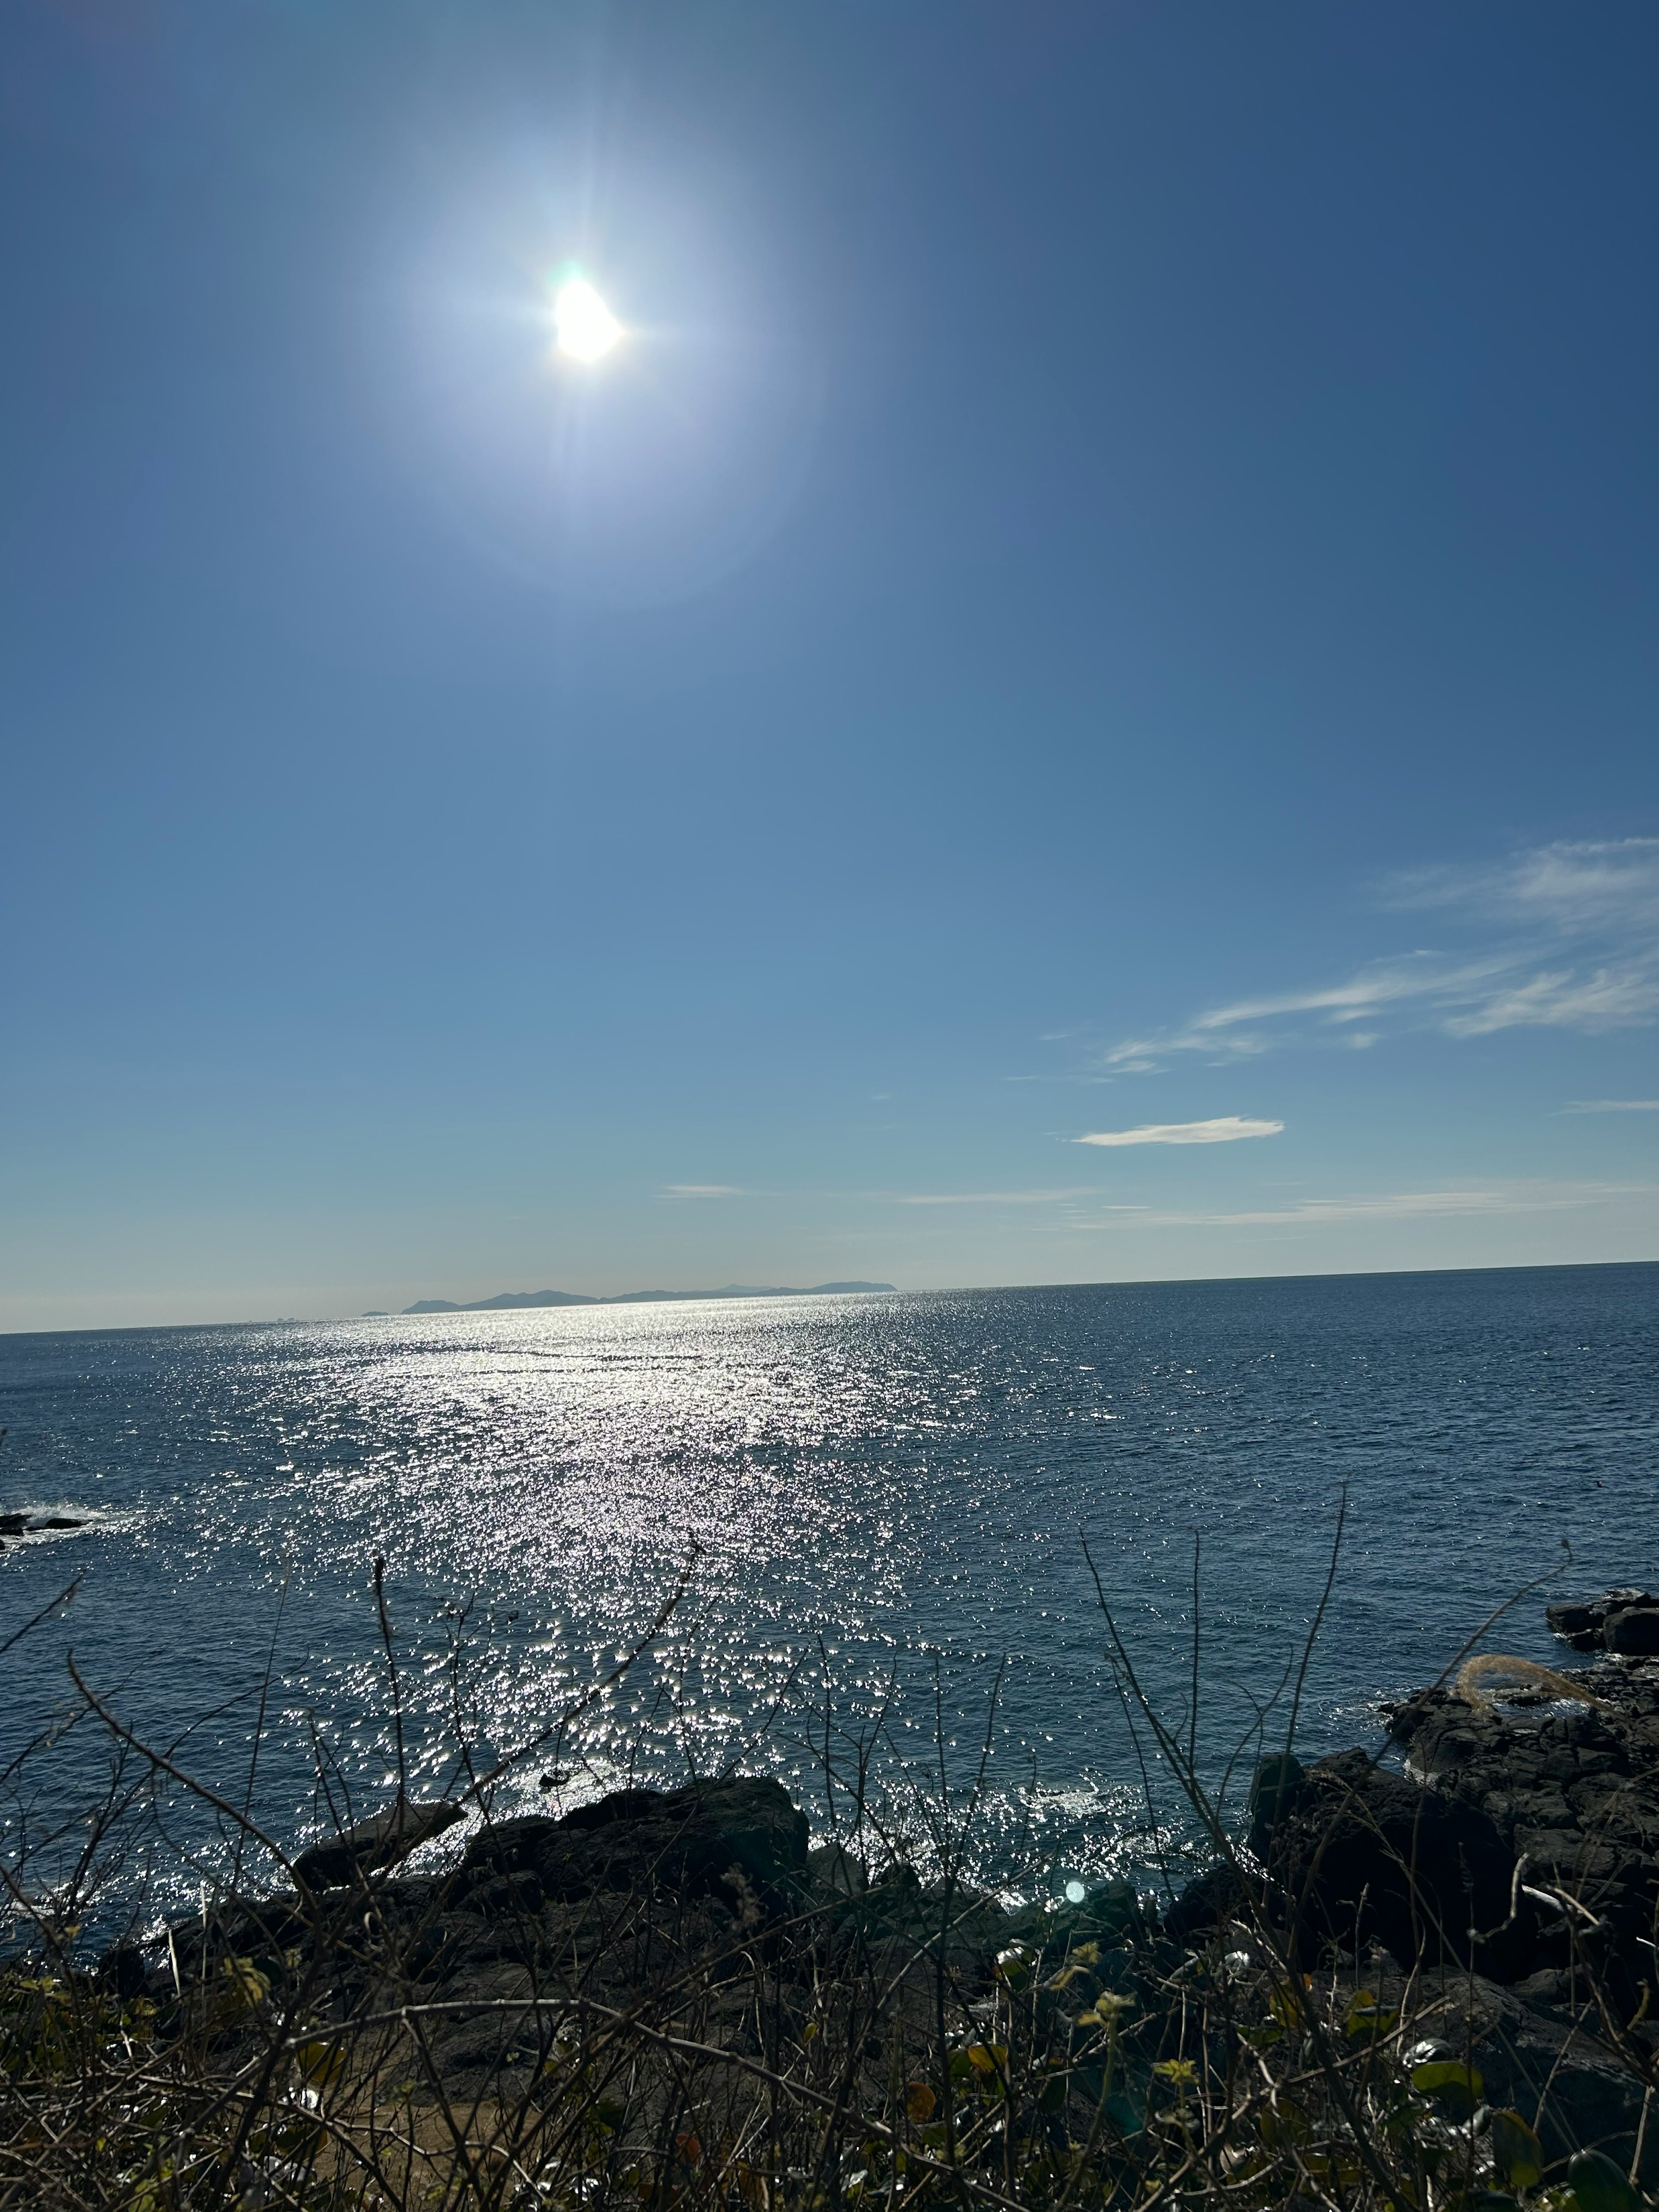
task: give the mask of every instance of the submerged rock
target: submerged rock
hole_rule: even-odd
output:
[[[17,1538],[31,1533],[66,1532],[82,1529],[88,1524],[86,1516],[41,1515],[15,1511],[0,1513],[0,1537]]]

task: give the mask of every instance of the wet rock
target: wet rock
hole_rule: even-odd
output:
[[[1553,1633],[1566,1640],[1589,1634],[1601,1626],[1595,1605],[1590,1601],[1575,1601],[1550,1605],[1546,1610],[1547,1623]]]
[[[346,1886],[365,1875],[397,1864],[422,1844],[445,1831],[463,1817],[460,1808],[444,1802],[420,1802],[400,1799],[378,1814],[336,1836],[311,1845],[295,1863],[295,1875],[307,1887],[314,1890]]]

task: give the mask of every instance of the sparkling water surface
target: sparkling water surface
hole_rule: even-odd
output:
[[[1214,1780],[1299,1651],[1323,1584],[1345,1485],[1348,1518],[1330,1608],[1307,1676],[1300,1739],[1314,1751],[1374,1737],[1379,1701],[1437,1676],[1487,1613],[1535,1576],[1553,1577],[1489,1635],[1487,1647],[1560,1661],[1541,1624],[1544,1595],[1659,1574],[1659,1266],[734,1301],[0,1338],[0,1507],[93,1510],[87,1533],[9,1546],[0,1562],[0,1638],[79,1574],[75,1602],[7,1653],[0,1752],[6,1758],[75,1702],[64,1656],[137,1732],[241,1802],[264,1669],[274,1670],[250,1805],[284,1839],[315,1825],[318,1743],[358,1810],[382,1802],[396,1765],[370,1564],[383,1554],[417,1785],[441,1784],[459,1727],[486,1758],[521,1743],[617,1662],[688,1567],[686,1595],[652,1650],[574,1724],[549,1788],[539,1754],[504,1783],[501,1803],[568,1805],[629,1776],[667,1782],[733,1765],[781,1773],[828,1832],[823,1749],[872,1737],[872,1781],[896,1806],[938,1779],[965,1788],[990,1743],[973,1851],[979,1871],[1031,1889],[1145,1862],[1140,1765],[1103,1654],[1103,1626],[1085,1546],[1151,1695],[1184,1726],[1192,1665],[1194,1545],[1200,1542],[1199,1753]],[[108,1745],[82,1727],[49,1753],[52,1801],[97,1786]],[[181,1800],[178,1833],[206,1841],[211,1824]]]

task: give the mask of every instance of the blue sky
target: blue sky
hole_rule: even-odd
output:
[[[877,1277],[905,1287],[1659,1257],[1659,746],[1655,744],[1659,16],[1642,4],[972,4],[970,0],[551,6],[504,0],[18,0],[0,27],[0,221],[9,278],[3,386],[4,1051],[0,1061],[0,1328],[341,1313],[433,1295]],[[550,352],[551,287],[582,267],[629,333],[586,369]]]

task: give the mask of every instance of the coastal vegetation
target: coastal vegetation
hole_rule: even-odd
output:
[[[1103,1695],[1119,1697],[1146,1771],[1156,1881],[991,1892],[970,1878],[985,1765],[901,1799],[872,1788],[873,1741],[823,1720],[813,1819],[769,1778],[730,1775],[609,1795],[544,1815],[506,1813],[509,1781],[537,1771],[555,1794],[605,1685],[597,1682],[518,1745],[487,1753],[468,1731],[459,1675],[452,1776],[421,1798],[399,1773],[379,1808],[355,1805],[318,1729],[319,1833],[298,1848],[255,1820],[252,1796],[194,1778],[175,1749],[143,1741],[72,1662],[73,1713],[11,1766],[3,1864],[12,1940],[0,1981],[0,2205],[175,2211],[175,2208],[568,2208],[568,2212],[827,2212],[827,2208],[1203,2208],[1223,2212],[1638,2212],[1659,2170],[1653,1951],[1659,1890],[1659,1678],[1639,1652],[1659,1607],[1627,1591],[1574,1611],[1565,1633],[1604,1656],[1571,1677],[1455,1653],[1443,1678],[1389,1717],[1408,1770],[1360,1748],[1304,1767],[1294,1749],[1310,1644],[1287,1672],[1284,1707],[1254,1716],[1219,1769],[1199,1758],[1199,1712],[1158,1712],[1103,1602]],[[38,1774],[70,1733],[103,1742],[109,1778],[100,1805],[44,1825]],[[377,1569],[386,1705],[401,1741],[402,1656]],[[184,1871],[197,1886],[196,1910],[161,1909]],[[617,1674],[663,1628],[678,1592]]]

